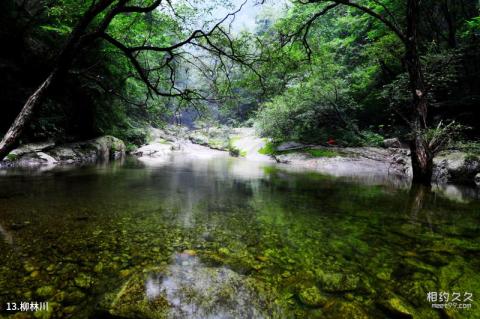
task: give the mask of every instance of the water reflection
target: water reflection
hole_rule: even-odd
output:
[[[418,318],[440,318],[441,314],[433,310],[425,301],[425,289],[455,289],[479,293],[480,271],[479,202],[473,198],[466,201],[451,201],[437,190],[400,188],[371,179],[365,186],[352,178],[336,178],[236,159],[219,158],[206,160],[178,158],[156,167],[129,160],[122,166],[105,166],[53,171],[32,176],[25,174],[6,175],[0,179],[0,265],[0,303],[28,298],[51,301],[55,306],[51,318],[98,318],[96,310],[123,318],[158,318],[160,312],[172,317],[233,318],[384,318],[392,316],[383,300],[400,300],[405,309],[411,309]]]
[[[5,241],[7,243],[11,245],[13,244],[13,235],[9,232],[0,224],[0,233]]]
[[[158,267],[148,271],[145,280],[145,294],[151,307],[156,304],[167,304],[166,313],[168,318],[256,318],[263,318],[273,309],[265,309],[259,308],[260,300],[265,300],[266,296],[260,296],[248,280],[237,273],[225,267],[209,267],[203,264],[193,251],[187,251],[180,253],[175,253],[171,264],[165,267]],[[128,283],[124,289],[129,289],[135,283]]]

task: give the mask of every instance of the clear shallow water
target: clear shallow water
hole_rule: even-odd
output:
[[[106,318],[111,314],[125,318],[378,318],[414,317],[419,318],[480,318],[477,300],[480,296],[480,202],[476,199],[457,201],[421,189],[411,190],[378,185],[369,180],[369,185],[308,173],[289,173],[270,166],[226,158],[195,160],[178,157],[173,160],[147,166],[134,161],[66,170],[10,173],[0,177],[0,317],[33,318],[33,312],[7,312],[6,302],[49,301],[49,312],[35,313],[39,318]],[[453,292],[473,293],[472,309],[454,310],[433,310],[427,298],[427,292]]]

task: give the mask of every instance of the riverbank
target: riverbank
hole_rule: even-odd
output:
[[[38,143],[31,143],[23,145],[18,148],[11,151],[3,161],[0,161],[0,168],[49,168],[61,165],[74,165],[92,163],[99,161],[115,160],[124,157],[126,153],[126,148],[124,142],[119,139],[112,136],[103,136],[97,138],[85,141],[56,145],[54,141],[49,141]]]
[[[387,143],[388,147],[342,147],[314,145],[305,145],[294,142],[271,144],[268,139],[257,136],[253,128],[212,127],[195,130],[189,130],[184,127],[170,126],[163,129],[153,128],[149,129],[148,140],[146,144],[129,153],[143,162],[152,164],[164,161],[173,154],[180,153],[185,157],[206,158],[231,156],[262,163],[275,164],[292,169],[308,170],[335,176],[353,176],[366,178],[371,177],[400,180],[408,184],[412,175],[409,150],[396,143]],[[46,168],[61,165],[82,164],[121,158],[126,154],[125,144],[120,140],[111,136],[104,136],[88,141],[59,145],[49,142],[24,145],[10,153],[4,161],[0,163],[1,168],[9,167]],[[435,159],[433,179],[436,184],[447,184],[480,185],[480,155],[471,153],[453,150],[439,154]]]
[[[305,169],[335,176],[380,176],[408,181],[411,179],[412,173],[409,150],[394,143],[391,147],[328,147],[317,145],[307,145],[291,142],[274,145],[264,138],[257,136],[253,128],[237,128],[219,127],[190,131],[183,128],[171,127],[165,129],[152,129],[150,143],[138,149],[133,154],[144,160],[155,158],[159,159],[173,152],[179,151],[191,155],[214,156],[224,156],[226,152],[233,156],[243,158],[252,161],[268,163],[276,163],[293,168]],[[434,182],[440,184],[451,183],[469,185],[480,184],[480,155],[453,150],[439,154],[434,161]]]

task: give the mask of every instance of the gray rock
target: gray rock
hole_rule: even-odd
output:
[[[474,181],[477,186],[480,186],[480,173],[477,173],[474,178]]]
[[[384,139],[383,144],[384,147],[387,148],[401,148],[402,146],[402,145],[398,138],[391,138],[389,139]]]
[[[47,150],[52,148],[56,145],[54,141],[45,141],[47,142],[31,143],[25,144],[16,149],[9,153],[15,156],[19,157],[21,156],[28,153],[39,152]]]
[[[55,147],[53,142],[49,142],[24,145],[14,150],[7,155],[5,162],[9,162],[8,166],[23,167],[52,166],[58,164],[66,164],[90,162],[94,162],[98,160],[102,160],[117,159],[123,157],[125,153],[125,144],[120,140],[112,136],[105,136],[86,141],[61,145]]]
[[[144,156],[153,157],[162,157],[171,153],[173,149],[173,144],[169,143],[160,143],[156,142],[151,144],[145,145],[137,149],[136,151],[132,152],[132,156],[133,155],[140,157],[146,157]]]
[[[197,133],[192,133],[189,137],[190,141],[193,143],[205,146],[208,145],[209,138],[207,138],[209,137],[200,133],[202,132],[195,132]]]
[[[57,160],[51,156],[43,152],[37,152],[38,157],[45,162],[46,165],[52,165],[57,163]]]
[[[197,144],[219,150],[228,150],[229,146],[229,129],[225,127],[213,127],[209,128],[206,128],[194,130],[190,132],[188,138],[192,143]]]
[[[306,147],[306,145],[296,142],[290,141],[288,142],[284,142],[277,146],[277,151],[285,151],[290,150],[301,149]]]
[[[71,147],[65,146],[60,146],[53,149],[49,152],[51,156],[55,158],[59,161],[75,160],[77,156],[77,155]]]
[[[440,183],[456,183],[471,184],[475,179],[476,174],[480,171],[480,157],[462,152],[455,151],[453,152],[446,152],[441,154],[434,159],[434,169],[433,176],[434,180]]]

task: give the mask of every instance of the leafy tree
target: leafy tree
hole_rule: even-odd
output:
[[[103,0],[84,2],[64,0],[53,2],[49,12],[53,17],[54,22],[41,28],[47,32],[54,32],[61,36],[67,36],[47,75],[28,98],[22,109],[0,143],[0,159],[4,158],[18,141],[25,127],[32,117],[33,113],[47,96],[50,88],[75,66],[77,60],[83,57],[86,50],[99,45],[103,47],[107,56],[129,71],[127,78],[122,80],[135,91],[137,81],[141,81],[147,90],[147,96],[174,97],[189,100],[201,99],[201,94],[177,83],[178,63],[191,54],[185,47],[192,47],[206,51],[214,55],[227,57],[245,65],[249,65],[246,61],[239,57],[227,32],[223,29],[222,24],[229,19],[233,18],[236,12],[229,14],[206,30],[198,29],[186,33],[173,17],[183,19],[180,12],[169,1]],[[170,14],[165,15],[158,9],[167,10]],[[193,12],[182,7],[187,15]]]

